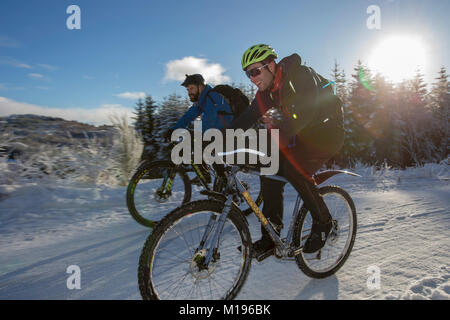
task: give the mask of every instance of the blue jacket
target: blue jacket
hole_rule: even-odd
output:
[[[232,113],[231,108],[225,100],[222,95],[214,91],[208,92],[212,89],[210,85],[206,85],[200,96],[198,101],[191,106],[188,110],[177,122],[171,129],[174,130],[180,128],[187,128],[190,123],[200,115],[202,115],[202,131],[204,132],[211,128],[221,129],[227,127],[233,121],[233,115],[227,115],[219,114],[218,112]]]

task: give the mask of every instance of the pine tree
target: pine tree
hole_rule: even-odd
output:
[[[354,69],[355,73],[352,76],[353,80],[350,86],[350,93],[348,101],[348,107],[344,115],[345,119],[345,128],[346,138],[344,142],[343,152],[345,156],[349,161],[349,166],[358,161],[368,163],[373,156],[373,139],[369,131],[371,118],[374,108],[373,102],[372,81],[369,70],[359,61]]]
[[[348,99],[348,93],[347,82],[345,72],[344,70],[339,68],[339,65],[336,60],[335,60],[331,75],[334,82],[335,82],[336,88],[336,95],[340,98],[344,105],[344,106],[347,105]]]
[[[349,111],[348,106],[348,94],[347,83],[344,70],[339,68],[339,65],[335,59],[334,67],[332,69],[331,78],[335,82],[336,94],[342,102],[342,106],[344,113],[344,127],[347,127],[352,118],[348,115]],[[346,167],[349,163],[348,156],[344,147],[339,152],[339,153],[332,157],[327,163],[327,167],[331,167],[332,165],[337,164],[342,167]]]
[[[153,99],[150,95],[147,95],[145,99],[144,112],[144,123],[142,127],[142,135],[144,142],[144,150],[142,158],[151,161],[156,157],[158,150],[158,144],[155,137],[157,124],[156,121],[155,113],[158,107]]]
[[[392,83],[386,81],[386,80],[382,75],[378,74],[373,78],[374,105],[375,109],[374,110],[369,129],[374,140],[375,157],[371,160],[378,166],[382,166],[386,161],[386,164],[397,166],[400,164],[399,158],[401,150],[400,144],[398,141],[398,134],[396,130],[396,124],[394,114],[395,109],[394,88]]]
[[[158,109],[155,115],[157,126],[155,129],[155,142],[158,147],[158,159],[167,159],[170,155],[170,151],[168,147],[168,143],[165,142],[164,138],[167,132],[184,114],[187,110],[187,105],[188,101],[181,96],[175,93],[173,93],[168,96],[164,97],[163,101]]]
[[[399,87],[399,98],[397,106],[397,116],[400,121],[400,128],[402,135],[403,161],[403,165],[409,166],[416,165],[422,165],[427,161],[433,160],[434,150],[434,146],[431,140],[430,127],[432,126],[431,121],[431,115],[427,107],[428,103],[426,85],[423,80],[423,76],[418,69],[414,78],[405,82]]]
[[[145,123],[144,104],[142,101],[143,100],[139,98],[136,104],[135,108],[135,112],[133,112],[136,116],[132,118],[134,120],[133,125],[134,126],[136,131],[140,134],[142,134],[143,128]]]
[[[189,105],[187,104],[189,103],[187,99],[182,97],[183,96],[173,93],[168,96],[164,97],[163,101],[159,109],[159,113],[160,119],[164,118],[164,123],[160,123],[160,129],[168,128],[175,124],[178,120],[186,111]]]
[[[435,124],[433,127],[433,140],[437,148],[438,160],[446,159],[449,155],[450,137],[450,95],[448,77],[445,67],[441,67],[437,77],[430,94],[431,102],[430,106],[433,114],[433,123]]]

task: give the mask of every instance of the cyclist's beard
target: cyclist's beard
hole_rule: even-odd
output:
[[[198,92],[194,94],[189,94],[190,101],[193,102],[197,102],[199,98],[199,92]]]

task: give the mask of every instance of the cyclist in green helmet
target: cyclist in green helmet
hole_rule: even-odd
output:
[[[332,225],[330,214],[312,177],[316,171],[342,147],[344,137],[342,103],[331,91],[322,88],[329,82],[319,75],[311,68],[302,65],[300,56],[296,54],[286,57],[278,63],[274,61],[279,57],[271,46],[264,44],[256,44],[244,52],[241,63],[242,68],[253,84],[259,88],[250,107],[227,127],[232,129],[241,128],[245,130],[249,128],[270,109],[275,108],[280,112],[282,121],[276,127],[268,123],[268,129],[279,129],[280,168],[277,174],[288,177],[310,211],[313,218],[312,232],[306,242],[303,251],[308,254],[317,251],[324,246]],[[264,203],[263,212],[280,233],[282,227],[284,182],[263,178],[262,185]],[[261,228],[262,238],[254,244],[255,254],[268,256],[273,253],[274,244],[266,230]]]

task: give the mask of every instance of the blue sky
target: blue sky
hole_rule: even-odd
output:
[[[282,57],[297,52],[312,67],[325,76],[329,76],[335,58],[349,77],[358,59],[366,62],[378,41],[392,34],[419,35],[426,47],[426,64],[423,71],[428,81],[432,80],[441,66],[450,67],[449,48],[449,24],[450,0],[401,0],[365,1],[361,0],[321,1],[234,1],[199,0],[195,1],[111,0],[42,0],[38,1],[2,0],[0,4],[0,116],[16,113],[42,113],[95,123],[104,121],[105,110],[132,110],[139,93],[151,94],[157,101],[173,92],[186,95],[177,78],[187,70],[198,68],[209,75],[212,82],[230,81],[249,83],[240,68],[241,55],[250,46],[257,43],[270,43]],[[381,30],[370,30],[366,27],[367,9],[371,5],[378,5],[381,10]],[[66,25],[69,15],[65,10],[73,3],[81,8],[81,30],[69,30]]]

